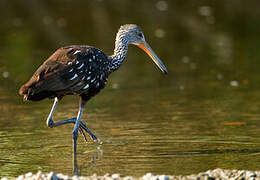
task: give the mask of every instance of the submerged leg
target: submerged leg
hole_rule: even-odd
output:
[[[76,155],[73,151],[73,161],[72,159],[73,163],[72,161],[73,165],[73,175],[77,176],[81,175],[80,174],[77,161]]]
[[[54,103],[48,117],[46,122],[48,127],[52,128],[57,126],[70,123],[74,123],[76,122],[76,118],[71,118],[66,120],[62,120],[55,122],[54,122],[52,118],[58,102],[58,98],[56,97],[54,101]],[[79,126],[81,130],[81,133],[82,131],[85,139],[86,141],[86,138],[84,134],[83,130],[89,134],[89,136],[93,139],[91,140],[95,141],[99,139],[89,130],[84,122],[80,121],[80,126]]]
[[[73,140],[73,148],[74,160],[76,160],[77,147],[77,143],[78,133],[81,121],[82,114],[84,109],[86,105],[86,101],[84,101],[81,97],[80,101],[80,105],[76,121],[74,127],[72,134]]]

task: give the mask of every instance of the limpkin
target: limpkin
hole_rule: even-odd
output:
[[[54,98],[54,103],[47,119],[47,126],[52,128],[61,125],[69,123],[75,123],[72,134],[73,142],[73,152],[76,153],[78,133],[79,129],[84,136],[86,141],[85,130],[94,141],[99,139],[87,128],[85,123],[81,119],[82,114],[88,100],[95,95],[102,89],[105,87],[109,75],[120,67],[126,57],[129,43],[136,45],[147,53],[159,68],[167,75],[167,70],[161,61],[146,42],[142,31],[137,25],[131,24],[127,24],[122,26],[121,26],[116,36],[114,54],[110,56],[105,55],[101,50],[93,47],[76,45],[63,47],[55,51],[37,70],[27,83],[22,86],[19,91],[20,95],[24,96],[24,100],[38,101],[47,98]],[[61,120],[56,122],[53,121],[53,115],[58,102],[64,95],[72,95],[76,94],[80,96],[79,110],[76,118],[73,118],[65,120]]]

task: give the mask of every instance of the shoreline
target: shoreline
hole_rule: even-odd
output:
[[[57,180],[61,179],[68,180],[119,180],[193,180],[198,179],[202,180],[206,179],[210,180],[219,179],[226,179],[249,180],[254,180],[252,179],[260,180],[260,171],[238,170],[233,170],[223,169],[217,168],[217,169],[205,171],[206,172],[201,172],[197,174],[193,174],[185,176],[179,175],[155,175],[151,173],[148,173],[141,177],[129,176],[120,176],[120,174],[106,174],[102,176],[97,176],[99,175],[94,174],[91,176],[69,176],[59,173],[56,174],[55,172],[45,173],[39,171],[35,174],[29,172],[23,175],[21,175],[15,178],[10,178],[10,180],[12,179],[21,180]],[[1,180],[9,180],[9,178],[2,177]]]

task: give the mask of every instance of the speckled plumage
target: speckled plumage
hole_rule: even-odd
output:
[[[107,81],[107,78],[110,73],[108,66],[109,65],[109,61],[106,55],[101,51],[93,47],[87,46],[67,46],[59,49],[42,64],[27,83],[21,87],[20,94],[24,94],[26,100],[37,101],[46,98],[52,98],[57,97],[60,99],[65,95],[74,94],[78,94],[82,96],[86,99],[90,98],[103,89]]]
[[[143,34],[140,28],[133,24],[126,24],[128,25],[121,26],[116,36],[114,54],[110,56],[106,56],[103,52],[96,48],[88,46],[81,46],[75,45],[61,48],[56,51],[41,65],[28,82],[21,87],[19,93],[24,96],[25,100],[39,101],[45,98],[51,98],[58,97],[60,100],[64,95],[77,94],[88,100],[102,89],[104,88],[107,82],[108,75],[119,68],[126,56],[129,44],[139,42],[139,38],[143,38]]]

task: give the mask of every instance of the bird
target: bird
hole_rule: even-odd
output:
[[[18,93],[23,96],[25,101],[39,101],[46,98],[55,99],[46,121],[47,126],[51,128],[70,123],[75,124],[72,132],[73,152],[75,155],[77,151],[77,146],[78,132],[80,131],[84,136],[86,141],[86,133],[90,136],[93,141],[100,140],[87,128],[86,123],[81,120],[83,112],[88,101],[102,90],[106,85],[108,80],[108,76],[119,68],[126,58],[128,49],[128,45],[132,44],[137,46],[147,53],[154,62],[164,74],[169,74],[165,66],[146,41],[143,33],[140,27],[134,24],[125,24],[120,27],[116,35],[114,52],[112,55],[108,56],[103,52],[97,48],[85,45],[73,45],[59,48],[39,67],[29,80],[29,81],[22,85]],[[53,115],[58,103],[65,95],[76,95],[80,96],[78,113],[76,117],[64,120],[53,122]]]

